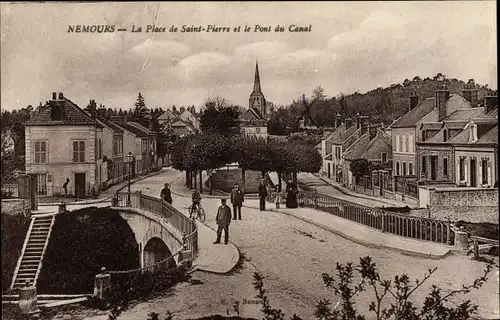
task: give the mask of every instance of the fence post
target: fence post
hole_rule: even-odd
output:
[[[451,234],[450,230],[451,228],[451,221],[449,217],[447,217],[447,242],[446,240],[447,245],[451,245],[451,236],[450,238]]]
[[[96,275],[95,278],[94,288],[94,292],[93,296],[103,301],[105,301],[109,299],[111,294],[111,275],[108,273],[106,273],[106,269],[107,268],[103,267],[101,269],[101,273]]]
[[[314,195],[314,207],[316,211],[318,208],[318,193],[317,188],[315,188]]]
[[[385,215],[384,213],[380,214],[382,215],[382,221],[381,226],[382,232],[385,232],[385,226],[386,228],[385,223]]]
[[[405,196],[407,184],[407,180],[405,179],[403,179],[403,190],[402,197],[402,201],[405,202]]]
[[[31,285],[27,279],[26,286],[19,289],[19,307],[22,314],[32,314],[38,312],[37,299],[37,292],[36,287]]]
[[[474,255],[474,259],[477,260],[479,259],[479,247],[478,242],[477,240],[473,240]]]

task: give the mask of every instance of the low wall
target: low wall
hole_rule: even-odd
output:
[[[242,175],[241,169],[220,169],[215,172],[212,176],[212,180],[213,188],[219,190],[226,192],[230,192],[234,185],[234,183],[238,183],[241,186],[243,186]],[[261,172],[253,171],[245,171],[245,193],[258,193],[258,186],[262,177]]]
[[[2,199],[1,204],[1,214],[16,215],[20,214],[24,216],[24,212],[25,200],[23,199]]]
[[[436,219],[445,220],[447,216],[453,221],[463,220],[469,222],[486,222],[499,224],[498,211],[498,189],[494,188],[489,189],[481,188],[439,188],[429,190],[429,207],[431,218]]]
[[[388,190],[383,190],[383,194],[384,198],[392,200],[395,200],[395,196],[393,192]]]

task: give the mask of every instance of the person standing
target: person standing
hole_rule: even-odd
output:
[[[267,195],[267,189],[265,183],[266,182],[262,179],[260,182],[258,189],[259,199],[259,205],[260,211],[265,211],[265,203]]]
[[[287,192],[286,201],[286,207],[289,208],[296,208],[298,207],[297,200],[297,194],[298,192],[296,184],[290,179],[289,179],[286,186],[286,194]]]
[[[169,184],[167,183],[165,183],[164,187],[161,191],[161,199],[166,201],[167,203],[172,204],[172,200],[171,191],[169,188]]]
[[[226,245],[228,244],[229,234],[229,227],[231,220],[231,212],[230,208],[226,205],[226,199],[222,198],[221,201],[221,206],[219,206],[218,211],[216,216],[217,230],[217,238],[214,244],[219,244],[221,239],[222,230],[224,230],[225,243]]]
[[[69,196],[68,195],[67,187],[70,181],[70,180],[71,179],[67,178],[65,183],[63,184],[63,188],[65,193],[65,197]]]
[[[239,219],[239,220],[243,219],[241,217],[241,208],[244,201],[244,196],[243,191],[238,187],[240,186],[236,183],[235,183],[232,190],[231,191],[231,202],[233,206],[233,220]]]
[[[279,209],[280,207],[281,193],[279,189],[279,187],[277,184],[275,187],[275,201],[276,209]]]

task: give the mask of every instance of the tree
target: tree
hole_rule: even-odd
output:
[[[217,97],[214,99],[210,99],[205,103],[205,107],[200,118],[200,122],[201,130],[205,132],[214,132],[222,134],[229,134],[238,129],[239,129],[239,113],[236,107],[228,105],[226,101],[223,98]]]
[[[96,100],[90,100],[89,104],[88,104],[84,110],[88,112],[91,116],[96,116],[97,114],[97,105],[95,101]]]
[[[321,101],[326,100],[327,97],[325,93],[323,88],[319,85],[315,87],[312,93],[312,100],[315,101]]]
[[[134,106],[135,106],[132,116],[132,119],[137,122],[146,127],[150,127],[151,116],[150,111],[146,106],[144,98],[140,92],[136,101]]]
[[[359,158],[352,161],[350,164],[349,170],[350,170],[355,178],[358,179],[370,173],[370,166],[369,161],[363,158]]]

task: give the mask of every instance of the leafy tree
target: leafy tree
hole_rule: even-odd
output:
[[[151,116],[150,111],[146,106],[144,98],[140,92],[137,99],[135,103],[135,107],[132,115],[132,119],[137,122],[146,127],[150,127]]]
[[[205,132],[214,132],[222,134],[229,134],[237,130],[239,131],[239,113],[236,107],[230,106],[227,103],[223,98],[217,97],[214,99],[210,99],[205,103],[205,107],[200,118],[200,122],[201,130]]]
[[[83,109],[86,111],[91,115],[94,116],[96,116],[97,112],[97,105],[95,101],[96,100],[90,100],[89,104]]]
[[[358,179],[370,173],[370,166],[369,161],[363,158],[359,158],[352,161],[350,164],[349,170],[350,170],[355,178]]]
[[[287,134],[286,125],[285,121],[275,114],[272,114],[269,119],[267,123],[267,129],[269,134],[272,135],[285,135]]]
[[[315,87],[312,93],[312,100],[315,101],[321,101],[326,100],[327,97],[323,88],[319,85]]]

